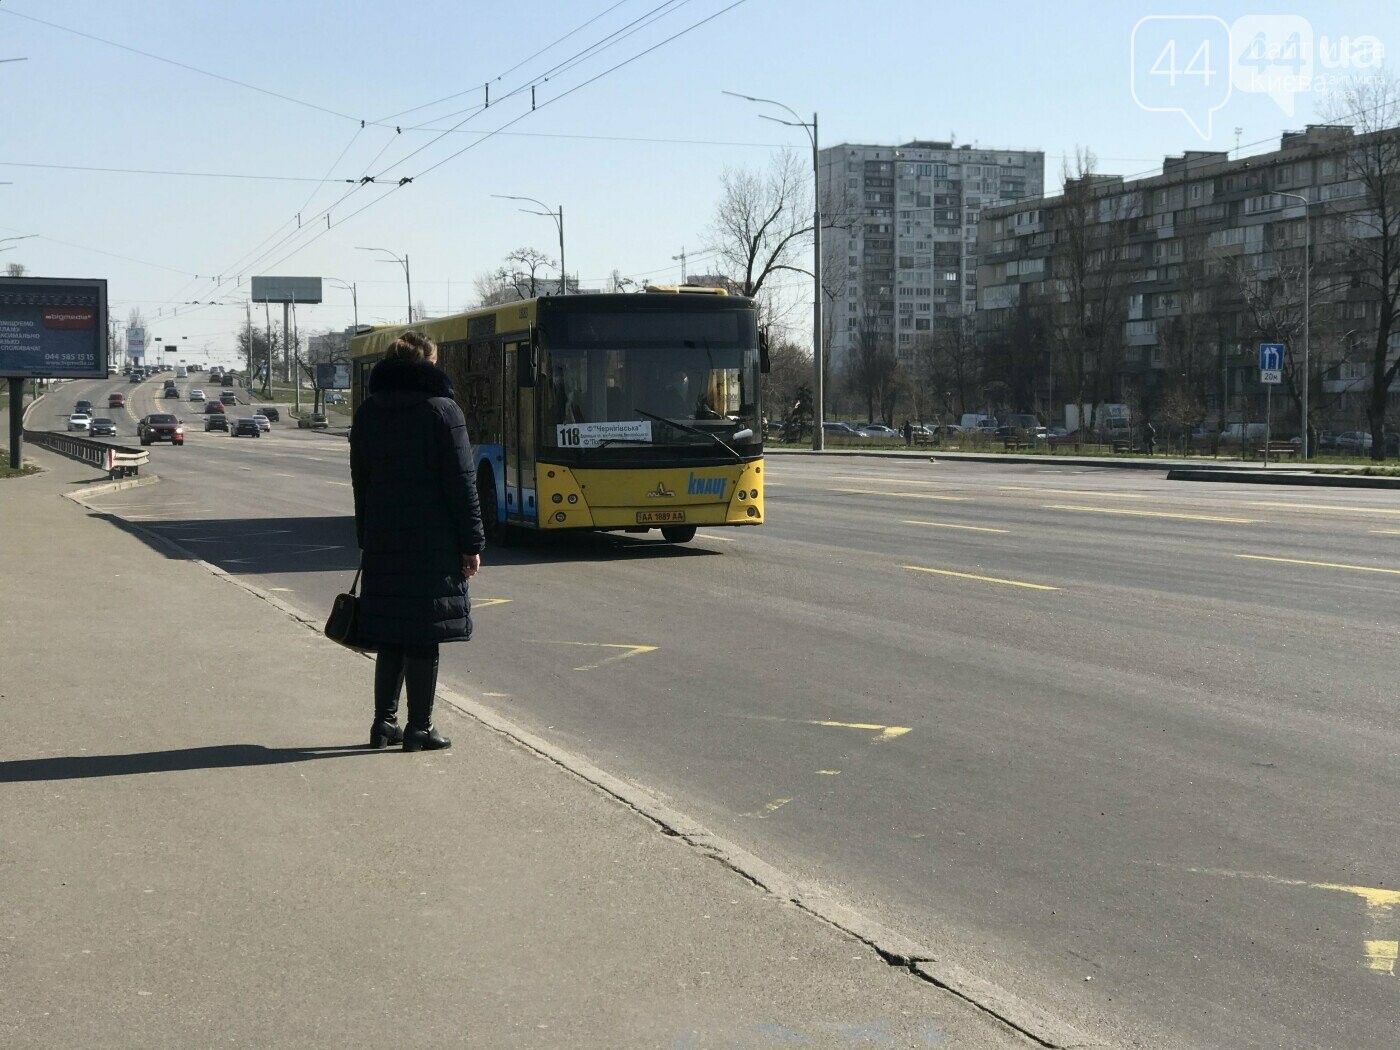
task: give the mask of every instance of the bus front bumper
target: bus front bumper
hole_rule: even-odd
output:
[[[764,515],[763,459],[740,464],[677,468],[578,469],[541,463],[537,467],[537,494],[540,529],[631,529],[673,526],[738,526],[763,524]]]

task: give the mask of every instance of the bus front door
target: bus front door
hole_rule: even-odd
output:
[[[537,420],[535,386],[521,386],[519,381],[523,369],[530,369],[529,343],[523,342],[506,343],[504,356],[506,406],[504,434],[506,475],[505,479],[507,520],[511,522],[537,524],[535,460]]]

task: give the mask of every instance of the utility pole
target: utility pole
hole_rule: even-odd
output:
[[[300,416],[301,406],[300,395],[299,344],[299,335],[295,326],[295,299],[292,303],[293,329],[291,346],[292,366],[292,379],[294,398],[294,414]]]
[[[547,205],[537,199],[524,196],[496,194],[491,195],[496,198],[530,202],[539,206],[544,211],[536,212],[525,209],[519,209],[529,214],[543,215],[552,218],[556,223],[558,235],[560,254],[560,276],[559,295],[567,295],[566,273],[564,249],[564,224],[562,204],[554,211],[550,211]]]
[[[684,246],[679,255],[672,256],[672,260],[678,260],[680,263],[681,275],[680,284],[685,285],[687,278],[687,269],[686,271],[687,255]]]
[[[266,394],[270,399],[271,393],[273,358],[273,331],[270,316],[270,305],[265,302],[265,317],[267,350],[266,359],[266,370],[264,378],[264,389]]]
[[[1298,200],[1303,203],[1305,228],[1304,287],[1303,385],[1301,395],[1301,455],[1305,461],[1310,455],[1309,414],[1310,370],[1310,302],[1311,240],[1310,199],[1301,194],[1281,192],[1280,196]]]

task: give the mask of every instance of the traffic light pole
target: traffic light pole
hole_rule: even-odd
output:
[[[23,466],[22,457],[24,404],[23,400],[24,378],[9,377],[8,383],[9,397],[9,439],[10,465],[12,469],[19,470]]]

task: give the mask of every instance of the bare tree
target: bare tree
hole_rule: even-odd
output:
[[[808,349],[788,337],[770,340],[770,371],[763,378],[764,403],[770,416],[786,417],[798,399],[799,391],[810,384],[812,373],[812,356]]]
[[[1371,381],[1366,414],[1372,437],[1372,459],[1385,459],[1385,420],[1390,389],[1400,368],[1400,357],[1391,346],[1391,335],[1397,330],[1400,311],[1400,127],[1400,82],[1392,76],[1371,76],[1353,79],[1327,103],[1337,120],[1352,123],[1361,135],[1346,153],[1346,173],[1360,188],[1366,202],[1365,210],[1350,217],[1355,238],[1348,246],[1356,280],[1374,296],[1379,310],[1373,336],[1370,365]]]
[[[554,279],[547,279],[542,272],[558,266],[557,262],[539,250],[521,246],[505,257],[503,266],[474,278],[475,306],[485,307],[532,298],[557,286]]]
[[[1096,176],[1096,156],[1086,148],[1078,148],[1073,168],[1066,160],[1063,170],[1064,194],[1055,215],[1057,240],[1050,259],[1053,269],[1048,285],[1050,301],[1035,304],[1043,311],[1074,401],[1079,405],[1079,419],[1092,431],[1096,426],[1096,406],[1107,399],[1110,381],[1120,367],[1124,346],[1124,335],[1127,240],[1131,225],[1127,220],[1136,212],[1135,197],[1122,191],[1121,184],[1107,185]]]
[[[23,264],[16,262],[11,262],[6,265],[5,272],[5,277],[16,278],[25,276],[27,269]]]
[[[900,367],[892,343],[892,335],[883,328],[876,314],[868,312],[861,322],[857,335],[856,343],[846,361],[845,381],[852,394],[865,402],[867,422],[874,423],[878,415],[888,424],[894,410],[900,379]]]
[[[917,337],[912,351],[917,384],[931,396],[931,403],[939,406],[940,414],[959,419],[976,396],[981,384],[982,351],[971,317],[962,316],[943,320],[930,335]]]
[[[726,274],[737,283],[744,295],[756,297],[774,274],[786,271],[810,273],[795,262],[803,248],[811,244],[813,214],[811,182],[796,154],[787,150],[775,156],[767,171],[726,168],[721,177],[721,194],[710,230],[710,244]]]

